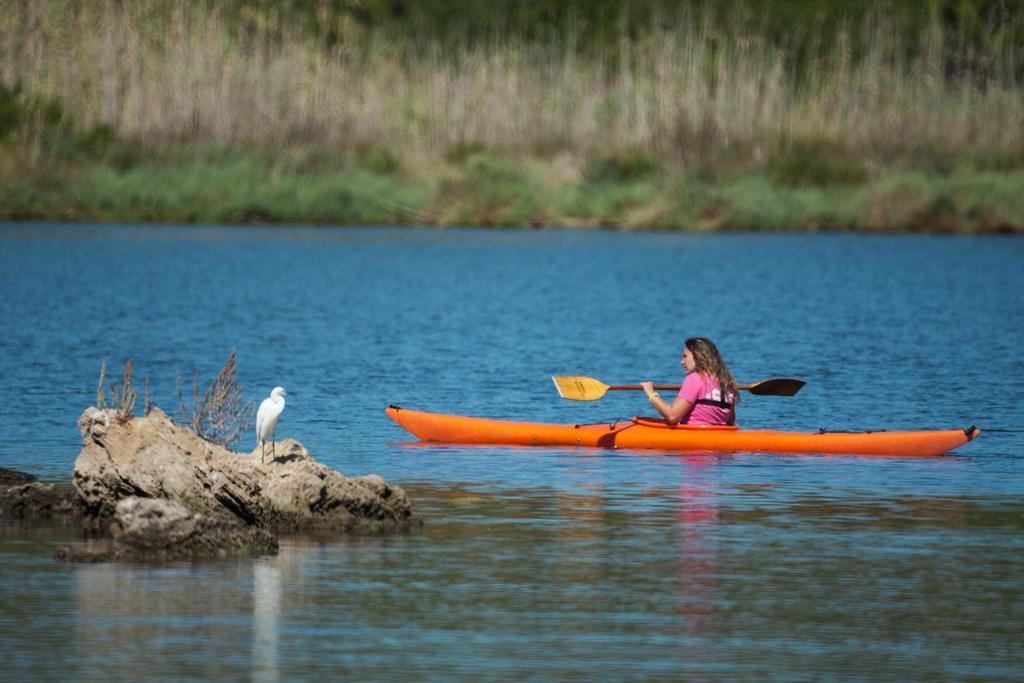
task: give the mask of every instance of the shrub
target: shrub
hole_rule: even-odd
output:
[[[522,226],[534,220],[537,215],[539,190],[522,170],[502,160],[482,154],[475,154],[466,160],[460,177],[448,179],[440,183],[435,201],[441,207],[441,221],[450,224],[472,224],[486,226]]]
[[[375,148],[363,150],[359,155],[359,165],[363,168],[374,173],[387,176],[394,175],[401,171],[401,161],[386,147],[375,147]]]
[[[0,82],[0,141],[17,133],[18,129],[31,124],[37,125],[44,143],[50,143],[58,137],[64,127],[64,112],[57,98],[41,98],[25,93],[19,83],[9,87]]]
[[[775,182],[783,186],[792,187],[839,185],[853,185],[865,182],[868,178],[868,167],[864,160],[854,155],[843,146],[821,140],[799,141],[783,151],[768,164],[770,175]]]
[[[198,435],[210,442],[230,447],[237,442],[252,423],[254,408],[253,402],[245,400],[243,387],[237,382],[236,367],[236,352],[232,351],[225,364],[211,384],[201,392],[198,369],[194,372],[191,400],[186,403],[181,376],[177,377],[180,419]]]
[[[23,118],[23,112],[19,101],[20,87],[16,85],[9,87],[0,82],[0,140],[6,139],[20,124]]]
[[[486,149],[485,145],[477,141],[461,141],[450,145],[445,149],[444,156],[445,160],[451,163],[461,164],[467,160],[471,156],[483,154]]]
[[[662,171],[661,165],[654,158],[647,154],[635,151],[617,155],[603,156],[594,160],[589,164],[584,172],[584,179],[589,182],[608,182],[619,183],[639,181]]]
[[[101,362],[101,366],[98,383],[96,402],[99,409],[111,408],[117,411],[117,420],[123,424],[133,418],[138,395],[138,389],[132,387],[133,361],[129,358],[126,362],[123,378],[120,386],[112,382],[109,385],[109,407],[105,392],[104,384],[106,369],[105,360]],[[146,383],[146,398],[144,404],[148,413],[149,404],[148,377]]]

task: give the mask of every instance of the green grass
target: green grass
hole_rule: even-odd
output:
[[[408,223],[430,195],[428,186],[402,184],[392,177],[356,167],[342,171],[298,172],[275,168],[251,159],[225,159],[218,161],[150,161],[123,171],[104,163],[79,168],[41,180],[21,182],[16,178],[4,178],[0,185],[0,216],[9,219],[66,219],[120,222],[238,223],[372,224]]]
[[[842,230],[876,232],[920,231],[973,233],[1024,232],[1024,172],[954,171],[947,174],[891,170],[853,182],[846,174],[806,183],[780,177],[776,164],[708,175],[685,168],[638,164],[633,157],[614,164],[606,157],[590,162],[509,156],[479,151],[419,170],[402,169],[387,152],[362,154],[341,159],[300,150],[278,157],[233,151],[220,145],[193,149],[187,154],[178,148],[126,165],[106,155],[87,161],[54,159],[27,172],[19,161],[30,153],[7,145],[0,171],[0,219],[219,224],[405,225],[418,224],[503,227],[552,226],[600,226],[633,229],[779,231]]]

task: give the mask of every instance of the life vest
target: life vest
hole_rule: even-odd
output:
[[[734,408],[734,404],[730,402],[720,400],[708,399],[702,399],[704,398],[695,400],[695,404],[711,406],[726,410],[731,410]]]

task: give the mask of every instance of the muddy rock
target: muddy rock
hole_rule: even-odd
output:
[[[193,560],[202,559],[238,557],[278,553],[278,542],[270,532],[264,529],[246,525],[236,520],[212,518],[189,510],[179,503],[166,500],[130,497],[121,500],[117,505],[111,526],[114,538],[104,543],[88,543],[73,547],[64,546],[57,549],[55,556],[60,561],[76,562]]]
[[[174,423],[158,408],[146,416],[121,421],[114,411],[88,408],[77,422],[83,437],[83,445],[74,467],[73,483],[86,514],[88,530],[105,533],[121,500],[129,497],[156,498],[178,502],[190,510],[210,518],[231,520],[278,531],[375,531],[403,529],[414,522],[406,492],[375,475],[351,478],[317,462],[299,442],[290,439],[276,443],[264,459],[259,450],[244,455],[205,441],[191,431]]]
[[[80,519],[83,510],[78,504],[77,492],[69,485],[58,485],[49,483],[34,482],[11,486],[7,485],[0,485],[0,516],[26,521],[45,520],[70,521]]]
[[[15,470],[0,468],[0,488],[11,485],[30,483],[38,479],[33,475]]]

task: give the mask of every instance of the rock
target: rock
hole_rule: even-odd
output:
[[[36,481],[38,478],[33,475],[10,469],[0,468],[0,487],[12,485],[28,483]]]
[[[112,419],[116,418],[118,412],[111,410],[103,410],[93,407],[89,407],[83,413],[78,420],[77,425],[83,438],[88,434],[96,436],[103,436]]]
[[[78,503],[77,492],[69,485],[60,486],[49,483],[33,482],[14,486],[0,486],[0,515],[22,520],[70,520],[80,518],[82,510]]]
[[[120,500],[130,496],[165,499],[182,503],[186,508],[212,518],[240,520],[248,524],[283,531],[370,531],[403,529],[414,522],[406,492],[375,475],[350,478],[315,461],[301,444],[291,439],[275,443],[276,457],[268,452],[264,463],[258,450],[247,456],[205,441],[190,430],[174,424],[161,410],[154,408],[148,416],[119,421],[115,411],[88,408],[78,420],[84,444],[75,464],[73,482],[87,516],[87,528],[104,532]]]
[[[78,562],[98,562],[115,560],[152,561],[238,557],[278,553],[278,542],[270,532],[264,529],[245,525],[235,520],[215,519],[189,510],[179,503],[166,500],[128,497],[118,503],[114,517],[112,542],[98,547],[94,543],[75,547],[61,546],[55,553],[55,558],[61,561]]]

